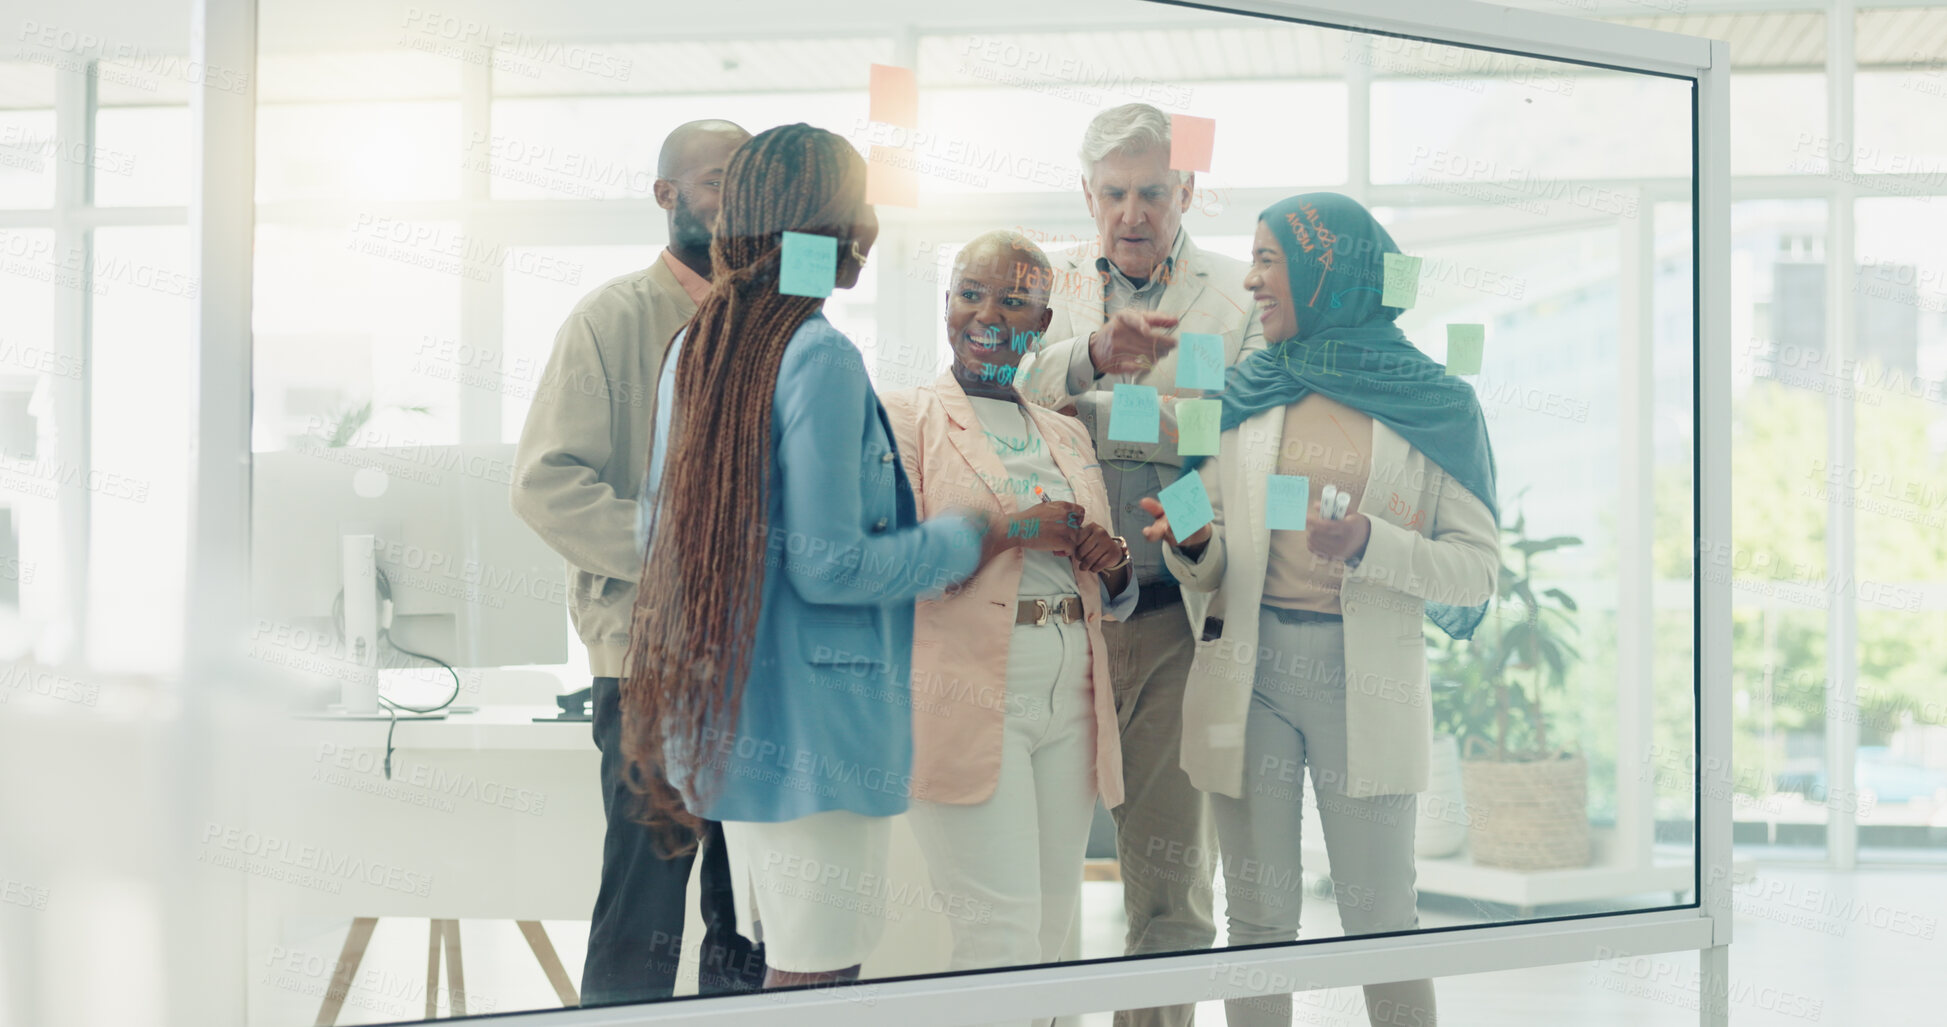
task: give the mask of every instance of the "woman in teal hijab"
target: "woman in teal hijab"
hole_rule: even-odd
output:
[[[1471,387],[1414,347],[1394,322],[1403,308],[1386,305],[1386,257],[1399,249],[1366,208],[1342,194],[1314,193],[1289,198],[1260,214],[1248,277],[1269,346],[1228,369],[1221,394],[1219,455],[1184,463],[1209,498],[1213,520],[1178,542],[1158,500],[1142,501],[1157,522],[1145,529],[1184,588],[1185,608],[1201,638],[1185,694],[1182,763],[1196,785],[1209,793],[1221,843],[1230,945],[1294,940],[1299,925],[1301,800],[1304,770],[1308,768],[1346,935],[1414,930],[1418,926],[1413,846],[1418,792],[1427,789],[1432,724],[1421,621],[1426,617],[1456,639],[1470,637],[1497,585],[1499,562],[1494,462],[1482,412]],[[1433,1024],[1436,1012],[1430,980],[1367,986],[1367,1012],[1373,1024]],[[1227,1022],[1240,1027],[1290,1023],[1289,997],[1227,1002]],[[1338,516],[1321,502],[1328,492],[1347,496]]]

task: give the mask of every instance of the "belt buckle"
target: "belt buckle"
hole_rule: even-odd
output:
[[[1050,606],[1046,599],[1035,599],[1036,611],[1036,619],[1032,622],[1034,626],[1045,626],[1048,622]]]

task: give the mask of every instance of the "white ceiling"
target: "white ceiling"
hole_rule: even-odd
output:
[[[1141,69],[1142,77],[1166,83],[1283,78],[1339,78],[1344,72],[1347,34],[1134,0],[992,0],[977,7],[924,0],[557,0],[543,8],[528,0],[461,0],[444,6],[428,0],[262,0],[260,88],[267,102],[356,97],[437,99],[457,96],[460,64],[410,47],[450,40],[463,22],[478,26],[481,38],[510,38],[535,47],[569,41],[631,69],[625,80],[590,76],[560,60],[532,62],[523,74],[496,74],[496,90],[504,95],[723,93],[860,89],[866,65],[895,60],[894,38],[903,30],[917,33],[922,81],[934,87],[983,84],[998,73],[1047,82]],[[0,108],[46,107],[53,101],[45,63],[8,64],[4,53],[34,26],[52,26],[70,39],[83,36],[148,57],[187,51],[188,0],[8,0],[21,21],[0,34]],[[1615,17],[1624,24],[1730,40],[1734,66],[1747,70],[1817,70],[1824,63],[1825,17],[1815,10]],[[1916,64],[1947,65],[1947,7],[1862,11],[1855,30],[1861,67],[1907,68]],[[177,75],[106,76],[99,86],[104,103],[179,103],[188,93]],[[1382,42],[1375,72],[1480,70],[1479,53],[1460,65],[1416,64]],[[991,44],[1017,48],[1006,53],[1060,55],[1037,66],[1024,57],[962,63]],[[1598,8],[1600,14],[1644,9],[1625,3]],[[1546,6],[1575,14],[1574,4]]]
[[[1659,30],[1726,40],[1730,43],[1732,66],[1741,69],[1821,68],[1825,60],[1825,17],[1821,12],[1786,12],[1686,15],[1616,20],[1622,23]]]

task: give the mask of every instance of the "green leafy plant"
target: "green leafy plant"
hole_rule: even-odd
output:
[[[374,403],[368,399],[358,405],[347,407],[335,417],[332,430],[325,440],[325,445],[330,448],[341,448],[347,446],[365,424],[369,422],[374,412]],[[424,415],[432,412],[430,407],[421,405],[415,406],[395,405],[391,408],[405,412]]]
[[[1583,544],[1576,536],[1529,537],[1525,516],[1518,508],[1514,523],[1502,526],[1503,546],[1497,593],[1472,641],[1429,637],[1435,730],[1454,735],[1464,754],[1473,738],[1490,744],[1497,760],[1552,758],[1547,731],[1548,719],[1542,704],[1546,693],[1563,691],[1569,666],[1582,655],[1573,643],[1579,633],[1574,599],[1559,588],[1536,590],[1533,572],[1537,556]]]

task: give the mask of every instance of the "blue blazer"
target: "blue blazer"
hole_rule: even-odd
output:
[[[885,411],[870,384],[860,352],[820,313],[803,322],[784,351],[773,401],[767,538],[762,604],[739,715],[731,726],[712,725],[702,753],[666,745],[666,773],[692,811],[706,819],[773,822],[841,808],[869,816],[891,816],[907,809],[912,768],[912,717],[909,688],[915,598],[934,595],[972,574],[979,560],[979,533],[971,519],[938,518],[921,524]],[[684,334],[673,341],[659,384],[656,436],[640,506],[638,541],[645,550],[653,541],[653,523],[672,417],[675,368]]]

